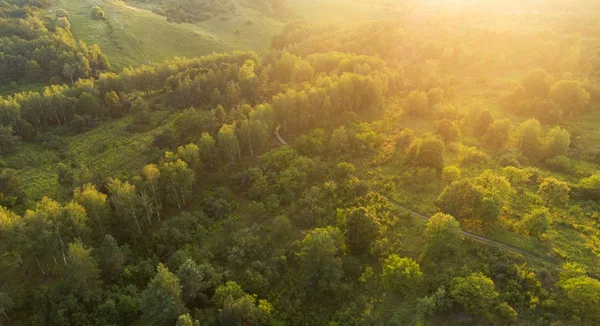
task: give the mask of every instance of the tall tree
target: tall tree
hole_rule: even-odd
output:
[[[431,217],[427,224],[425,232],[426,244],[423,255],[435,257],[453,257],[459,252],[461,243],[464,237],[461,232],[460,224],[450,215],[441,213],[437,213]]]
[[[186,162],[179,159],[177,161],[164,163],[161,167],[161,176],[162,186],[170,203],[177,206],[180,210],[185,206],[187,201],[192,193],[192,189],[195,182],[195,172],[189,168]]]
[[[339,288],[341,279],[343,272],[341,254],[343,240],[340,232],[337,228],[331,227],[319,228],[309,231],[300,243],[300,247],[296,254],[300,261],[300,266],[303,278],[304,288],[311,291],[317,296],[331,293]]]
[[[515,132],[517,140],[517,146],[520,151],[524,154],[531,159],[539,158],[540,150],[542,148],[541,131],[541,127],[539,122],[535,119],[529,119],[519,125]]]
[[[568,202],[570,198],[569,194],[571,189],[568,183],[551,177],[543,179],[538,188],[538,192],[546,202],[546,206],[563,206]]]
[[[101,288],[100,271],[97,267],[97,263],[91,255],[91,249],[86,249],[81,242],[77,241],[68,245],[68,258],[69,264],[65,272],[64,279],[65,284],[70,290],[75,295],[85,302],[99,300],[102,292]]]
[[[106,235],[101,246],[98,251],[99,261],[99,265],[103,280],[108,283],[115,283],[119,281],[124,268],[125,260],[125,256],[118,245],[117,241],[110,235]]]
[[[118,214],[126,214],[133,218],[138,231],[141,235],[142,232],[141,225],[138,218],[140,206],[139,198],[136,191],[136,187],[128,182],[122,182],[121,180],[114,178],[109,178],[107,185],[111,197],[111,201],[115,208]]]
[[[150,164],[143,167],[142,174],[146,182],[146,185],[149,189],[151,196],[152,201],[154,202],[154,206],[156,209],[156,213],[158,221],[160,222],[160,214],[162,207],[162,203],[160,191],[159,192],[160,186],[161,174],[160,170],[156,164]]]
[[[235,162],[236,158],[241,156],[240,148],[238,140],[235,134],[235,125],[223,125],[218,133],[218,146],[224,158],[231,163]]]
[[[549,131],[546,136],[545,141],[549,156],[553,157],[561,155],[566,155],[570,147],[571,141],[570,133],[566,130],[558,126],[556,126]]]
[[[355,254],[367,254],[372,245],[372,243],[376,241],[381,237],[382,227],[374,213],[363,207],[350,210],[346,222],[347,229],[346,240],[350,250]]]
[[[174,324],[178,317],[186,312],[185,306],[181,298],[181,286],[178,277],[170,272],[168,268],[162,264],[158,264],[156,276],[149,283],[147,288],[142,292],[140,300],[140,307],[143,314],[143,320],[148,325],[157,325]]]
[[[94,185],[90,184],[84,184],[83,186],[76,188],[73,194],[73,199],[78,203],[84,207],[88,216],[95,224],[98,228],[98,231],[103,235],[107,227],[110,210],[107,201],[107,195],[98,191]]]
[[[407,295],[418,287],[422,281],[423,275],[417,262],[410,258],[402,258],[395,254],[390,254],[384,261],[381,276],[381,281],[385,288],[400,294]]]
[[[213,137],[207,132],[203,132],[198,143],[198,145],[202,162],[207,162],[212,169],[214,163],[217,156],[217,152],[216,143]]]
[[[571,116],[580,113],[590,101],[590,94],[584,89],[579,81],[565,80],[560,80],[553,84],[550,90],[549,97],[561,106],[564,112]]]

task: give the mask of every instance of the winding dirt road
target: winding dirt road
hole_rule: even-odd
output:
[[[504,243],[481,236],[477,235],[461,230],[461,233],[465,236],[479,242],[491,245],[505,250],[523,255],[523,256],[553,268],[562,272],[563,269],[560,264],[548,257],[541,256],[527,250]],[[383,194],[388,200],[402,210],[408,212],[413,216],[426,221],[430,219],[430,217],[413,211],[403,206],[397,201],[387,195]],[[279,133],[281,125],[278,125],[274,133],[278,141],[284,146],[290,146]]]

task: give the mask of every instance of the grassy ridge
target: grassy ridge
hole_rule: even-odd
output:
[[[160,61],[177,56],[198,56],[215,52],[230,51],[232,47],[208,35],[191,30],[186,26],[168,23],[165,18],[150,11],[129,6],[121,1],[108,0],[104,1],[86,0],[57,0],[55,9],[62,8],[70,13],[71,28],[75,37],[84,41],[89,44],[99,44],[115,69],[151,62]],[[90,9],[97,4],[105,13],[107,21],[93,20],[90,15]]]
[[[177,56],[193,57],[212,53],[229,51],[237,49],[244,50],[260,50],[268,47],[272,36],[280,32],[285,23],[269,18],[256,10],[237,4],[235,12],[227,16],[214,17],[206,21],[195,24],[179,24],[167,22],[166,18],[152,12],[150,5],[136,4],[131,5],[115,0],[56,0],[56,8],[63,8],[71,14],[72,31],[75,37],[89,44],[99,44],[115,69],[119,70],[125,67],[162,61]],[[91,19],[90,9],[97,4],[105,13],[107,21]]]

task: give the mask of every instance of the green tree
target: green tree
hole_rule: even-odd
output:
[[[391,254],[384,260],[382,268],[381,280],[384,287],[395,292],[403,295],[407,295],[416,289],[421,283],[423,279],[423,275],[417,262],[410,258],[402,258],[395,254]]]
[[[68,245],[68,253],[67,255],[69,263],[66,268],[63,280],[66,287],[74,294],[85,302],[99,300],[102,293],[100,275],[100,271],[95,260],[91,255],[91,249],[86,249],[81,242],[77,241]]]
[[[170,272],[168,268],[160,263],[157,268],[157,272],[153,279],[149,282],[148,287],[142,292],[140,300],[140,306],[143,316],[144,323],[148,325],[157,325],[174,324],[178,317],[186,312],[184,304],[181,298],[181,286],[178,277]]]
[[[462,174],[462,173],[459,167],[455,166],[446,166],[442,171],[442,175],[441,177],[442,181],[446,183],[446,184],[450,184],[455,181],[459,180]]]
[[[530,97],[534,97],[545,98],[548,94],[550,87],[550,77],[547,72],[543,69],[533,69],[524,76],[522,80],[522,84],[525,88]]]
[[[503,191],[493,189],[494,185],[487,185],[491,188],[487,189],[483,186],[475,184],[467,180],[459,180],[446,186],[434,204],[443,212],[462,219],[479,219],[489,224],[493,224],[498,217],[500,212],[499,208],[500,202],[503,196],[499,193],[495,193]]]
[[[195,171],[199,171],[202,167],[202,163],[200,155],[200,151],[198,146],[194,144],[189,144],[187,145],[178,147],[177,152],[177,156],[186,163],[187,163],[190,168]]]
[[[418,167],[430,167],[440,172],[444,166],[444,157],[445,147],[442,141],[434,137],[429,136],[423,139],[417,139],[411,144],[407,152],[408,159],[411,164]]]
[[[165,191],[166,197],[171,204],[176,205],[180,210],[186,205],[186,201],[188,200],[192,193],[193,186],[195,182],[195,172],[189,168],[186,162],[185,162],[180,159],[174,162],[165,162],[160,168],[162,187]]]
[[[455,255],[459,252],[463,237],[459,222],[455,220],[455,218],[450,215],[441,213],[437,213],[430,218],[427,224],[425,231],[426,242],[425,249],[423,252],[424,255],[434,257],[451,257]]]
[[[581,113],[590,100],[590,94],[584,89],[579,81],[561,80],[553,84],[550,90],[549,97],[562,107],[564,112],[570,116]]]
[[[14,303],[11,297],[10,297],[8,293],[4,292],[0,292],[0,314],[2,314],[8,321],[9,325],[12,325],[12,321],[9,317],[7,313],[11,311],[14,307]]]
[[[549,153],[548,153],[550,157],[553,157],[561,155],[566,155],[571,144],[571,140],[570,133],[566,130],[560,127],[556,126],[549,131],[546,136],[545,141],[546,147]]]
[[[117,241],[110,235],[106,235],[101,246],[98,251],[99,261],[99,265],[103,280],[107,283],[117,283],[120,279],[124,269],[125,260],[125,256],[118,245]]]
[[[596,279],[586,276],[579,276],[562,280],[558,283],[565,296],[566,303],[563,307],[574,312],[583,321],[582,325],[590,321],[590,325],[600,323],[600,282]]]
[[[177,275],[180,280],[182,287],[182,299],[187,304],[192,304],[197,297],[201,297],[203,292],[211,286],[201,269],[192,259],[188,259],[178,268]]]
[[[551,222],[551,217],[548,208],[542,207],[544,208],[535,208],[530,212],[525,214],[522,220],[518,223],[517,227],[526,235],[534,236],[538,238],[543,234],[550,228]]]
[[[216,143],[212,136],[208,132],[203,132],[198,143],[198,147],[199,149],[202,162],[206,162],[209,163],[212,169],[214,163],[217,156],[217,152]]]
[[[231,163],[235,163],[236,157],[241,158],[240,146],[237,138],[235,135],[235,125],[223,125],[218,133],[218,147],[222,154],[224,158]]]
[[[122,105],[120,100],[119,97],[116,92],[112,91],[106,93],[104,97],[104,101],[105,105],[108,110],[109,114],[113,117],[120,117],[122,114]]]
[[[459,132],[458,128],[452,121],[445,119],[442,120],[437,123],[437,127],[436,134],[440,135],[444,140],[447,143],[455,141],[458,137],[459,136]]]
[[[0,125],[0,155],[6,155],[17,151],[20,145],[20,137],[14,135],[12,127],[8,126]]]
[[[515,132],[517,140],[517,145],[519,150],[529,158],[534,159],[539,158],[540,150],[542,148],[541,131],[541,127],[539,122],[535,119],[529,119],[518,126]]]
[[[242,146],[250,155],[254,155],[254,151],[258,151],[262,149],[266,143],[269,135],[267,123],[259,120],[243,120],[240,126],[239,133],[240,142]]]
[[[473,315],[488,318],[492,318],[491,314],[500,302],[499,295],[496,290],[494,282],[491,279],[480,273],[473,273],[466,277],[456,277],[451,281],[450,292],[453,299]]]
[[[220,313],[220,320],[222,325],[263,325],[268,323],[272,309],[271,304],[266,300],[257,300],[256,295],[251,295],[244,292],[238,284],[232,281],[228,281],[225,285],[220,286],[216,290],[212,300],[217,306],[221,308]]]
[[[538,188],[538,192],[546,202],[547,205],[562,206],[568,202],[570,198],[569,194],[571,189],[568,183],[551,177],[543,179]]]
[[[488,129],[483,138],[484,143],[489,146],[495,149],[500,149],[506,146],[510,139],[510,135],[512,127],[511,121],[507,119],[497,120],[490,124]]]
[[[140,201],[136,191],[136,187],[128,182],[127,181],[123,183],[121,180],[114,178],[109,178],[106,186],[110,194],[112,203],[118,214],[126,214],[133,218],[138,231],[141,235],[142,232],[141,225],[138,218],[140,207]]]
[[[411,115],[422,116],[429,116],[429,108],[428,97],[426,93],[418,90],[414,90],[409,93],[406,102],[407,110]]]
[[[160,223],[160,212],[162,208],[162,202],[161,198],[160,187],[161,173],[159,167],[155,164],[150,164],[145,166],[142,170],[142,174],[146,182],[146,186],[148,187],[151,194],[152,199],[154,203],[154,207],[156,208],[157,218]]]
[[[347,233],[346,234],[346,242],[352,253],[359,255],[368,253],[371,247],[373,242],[377,241],[381,236],[382,231],[382,227],[378,219],[374,213],[363,207],[355,208],[350,211],[346,220]]]
[[[339,288],[341,279],[343,272],[341,255],[343,240],[340,230],[331,226],[326,228],[319,228],[309,231],[300,243],[300,247],[296,254],[299,259],[304,284],[304,288],[318,296],[331,293]]]
[[[486,134],[490,126],[494,123],[494,119],[490,112],[486,110],[481,113],[473,128],[473,134],[478,137],[480,137]]]
[[[200,326],[200,324],[198,320],[194,320],[188,313],[184,314],[179,316],[177,321],[176,326]]]
[[[99,192],[93,184],[84,184],[83,186],[76,188],[73,194],[73,199],[85,208],[88,216],[98,228],[98,230],[102,235],[105,231],[108,223],[108,217],[110,213],[110,209],[107,202],[107,198],[106,194]]]

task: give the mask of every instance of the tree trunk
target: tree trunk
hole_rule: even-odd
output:
[[[61,236],[60,232],[57,227],[57,231],[61,248],[63,259],[65,266],[67,266],[66,254],[65,252],[64,243]]]
[[[137,216],[133,207],[131,207],[132,213],[133,216],[137,227],[140,234],[142,234],[141,228],[137,218]]]
[[[3,314],[6,318],[11,326],[13,325],[13,322],[12,321],[6,313],[7,312],[3,311]]]

